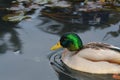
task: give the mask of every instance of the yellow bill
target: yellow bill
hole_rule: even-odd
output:
[[[56,50],[63,47],[61,46],[60,42],[59,42],[57,43],[53,46],[52,46],[50,50]]]

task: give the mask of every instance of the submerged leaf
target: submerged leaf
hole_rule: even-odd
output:
[[[116,10],[119,11],[120,11],[120,7],[116,7]]]

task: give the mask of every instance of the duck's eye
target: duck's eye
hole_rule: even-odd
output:
[[[67,40],[64,41],[60,44],[64,47],[68,47],[70,45],[71,41]]]

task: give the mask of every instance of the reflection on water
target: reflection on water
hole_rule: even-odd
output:
[[[107,32],[106,35],[105,35],[103,40],[107,40],[113,37],[118,37],[120,34],[120,24],[118,30],[112,31]]]
[[[63,50],[60,50],[50,53],[48,57],[53,68],[57,73],[59,80],[115,80],[112,78],[112,74],[91,74],[83,72],[73,70],[66,66],[61,60],[61,54]]]
[[[119,25],[120,25],[119,22],[114,25],[115,26],[111,25],[113,23],[106,24],[102,24],[91,26],[92,25],[87,25],[83,24],[85,25],[71,24],[73,25],[69,24],[63,24],[59,22],[52,20],[48,18],[47,17],[47,21],[46,18],[40,18],[44,21],[40,24],[39,24],[38,28],[44,31],[45,32],[53,34],[56,34],[61,35],[66,32],[72,32],[83,33],[88,31],[92,31],[90,30],[94,28],[94,30],[100,30],[98,31],[106,29],[110,30],[109,29],[111,28],[111,30],[112,30],[112,26],[113,27],[117,26],[116,27],[116,30]],[[108,36],[109,35],[111,35],[113,37],[118,37],[120,32],[120,29],[119,29],[115,31],[110,31],[106,31],[106,36],[105,34],[104,38]],[[107,40],[106,38],[105,40]]]
[[[40,18],[43,22],[38,25],[38,28],[45,32],[52,33],[53,34],[57,34],[62,31],[64,25],[63,24],[56,21],[52,20],[48,18],[40,17],[42,18]]]
[[[52,34],[56,34],[60,35],[66,32],[77,32],[80,33],[78,32],[82,33],[88,31],[92,30],[90,29],[92,28],[102,30],[110,27],[114,27],[110,25],[113,24],[115,24],[116,27],[116,25],[120,26],[118,25],[119,23],[120,17],[119,19],[120,15],[119,13],[111,13],[109,21],[104,24],[91,25],[81,24],[75,24],[61,23],[57,21],[53,20],[49,18],[44,18],[44,17],[40,19],[44,22],[41,24],[39,24],[39,28],[45,32],[52,33]],[[106,34],[108,34],[107,32]],[[43,27],[40,27],[41,26]]]
[[[22,45],[20,40],[18,34],[14,28],[18,28],[17,27],[15,27],[16,23],[12,23],[3,21],[2,18],[2,17],[8,13],[5,9],[5,8],[10,7],[11,4],[10,4],[12,0],[0,0],[0,8],[1,6],[0,11],[0,18],[1,16],[0,21],[0,54],[3,54],[8,52],[11,51],[14,53],[21,53]]]
[[[0,54],[3,54],[7,52],[7,51],[11,51],[15,53],[19,53],[17,52],[21,53],[20,50],[21,52],[22,45],[20,40],[19,39],[18,33],[13,29],[11,28],[1,27],[0,30]],[[10,27],[10,26],[9,25],[9,27]]]

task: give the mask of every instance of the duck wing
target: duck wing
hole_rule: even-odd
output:
[[[104,61],[117,64],[120,64],[120,48],[113,46],[105,43],[101,43],[91,42],[93,43],[89,43],[85,45],[83,49],[81,49],[79,53],[78,52],[77,56],[82,57],[86,59],[90,60],[94,62]]]
[[[87,44],[83,47],[86,48],[91,48],[99,50],[100,49],[110,49],[115,51],[120,52],[120,48],[106,43],[94,42],[92,42]]]

